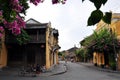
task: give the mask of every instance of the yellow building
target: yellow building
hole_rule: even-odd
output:
[[[4,36],[5,38],[4,34],[1,39],[1,43],[0,46],[1,44],[0,51],[0,68],[8,66],[7,65],[7,52],[5,44],[5,40]]]
[[[112,32],[115,32],[117,36],[118,39],[120,39],[120,13],[113,13],[112,15],[111,24],[107,24],[102,21],[100,21],[97,25],[96,31],[98,31],[104,28],[106,28],[110,30],[112,30]],[[101,65],[105,65],[107,68],[109,66],[109,62],[107,58],[108,58],[108,55],[110,53],[106,53],[107,55],[105,55],[102,53],[103,54],[94,52],[93,62],[98,65],[100,66]],[[120,71],[120,53],[117,53],[117,58],[116,58],[118,66],[117,66]]]
[[[37,64],[41,64],[39,65],[41,66],[45,65],[48,70],[52,65],[54,65],[58,63],[58,51],[60,48],[58,44],[58,39],[59,33],[57,29],[53,29],[50,22],[48,23],[41,23],[31,18],[32,19],[27,20],[26,23],[26,29],[25,29],[27,33],[28,33],[31,38],[26,44],[20,45],[17,43],[14,37],[10,35],[5,35],[8,37],[3,37],[2,42],[2,46],[0,56],[0,68],[8,66],[8,67],[11,66],[25,66]]]

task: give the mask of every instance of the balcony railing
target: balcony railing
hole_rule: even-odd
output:
[[[45,35],[30,35],[31,39],[30,39],[29,43],[45,43],[46,42],[46,38]]]
[[[30,39],[31,38],[29,42],[27,43],[45,43],[46,42],[46,38],[45,35],[30,35]],[[16,37],[11,36],[7,36],[5,40],[6,43],[9,43],[14,44],[12,43],[16,44],[19,42],[14,38]]]

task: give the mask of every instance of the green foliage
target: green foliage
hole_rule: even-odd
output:
[[[89,17],[87,22],[88,26],[94,25],[100,21],[102,19],[105,23],[110,24],[111,23],[111,19],[112,13],[110,12],[106,12],[104,16],[103,17],[103,13],[104,12],[100,11],[101,6],[107,4],[105,3],[109,0],[88,0],[93,3],[96,8],[96,10],[92,11],[91,15],[89,16],[91,17]],[[85,0],[82,0],[83,3]]]
[[[120,46],[120,42],[117,38],[115,34],[115,33],[110,34],[112,33],[107,29],[105,29],[107,28],[103,29],[98,32],[94,31],[93,35],[87,37],[82,41],[80,42],[82,46],[84,46],[88,52],[86,53],[90,53],[94,51],[99,52],[104,52],[105,51],[114,53],[114,46],[117,53],[118,50],[119,52]]]
[[[28,3],[26,2],[29,0],[20,0],[20,4],[21,2],[23,7],[22,13],[25,15],[26,15],[26,11],[29,7]]]
[[[112,70],[116,70],[116,63],[115,62],[111,62],[110,65],[110,66]]]
[[[111,68],[111,69],[115,70],[116,68],[116,63],[115,58],[115,54],[111,53],[110,55],[109,53],[109,64]]]
[[[91,52],[91,49],[85,48],[81,48],[77,50],[76,51],[75,53],[77,58],[81,61],[85,61],[89,60],[93,57],[92,53],[94,52]]]
[[[95,43],[94,40],[94,35],[91,35],[87,37],[82,41],[80,43],[81,45],[86,47],[86,48],[91,46]]]
[[[119,41],[118,41],[116,36],[115,33],[111,34],[111,32],[107,29],[102,29],[102,30],[96,33],[94,33],[95,37],[95,41],[96,43],[93,47],[94,51],[101,52],[107,51],[108,52],[113,52],[114,54],[114,46],[117,52],[120,48]]]
[[[84,49],[81,48],[81,49],[75,51],[75,54],[79,56],[84,57]]]
[[[10,0],[0,0],[0,3],[3,3],[1,4],[0,5],[0,10],[4,11],[3,12],[3,18],[9,22],[13,22],[16,18],[16,15],[22,14],[26,15],[26,11],[29,7],[28,2],[28,0],[19,0],[22,7],[23,7],[22,11],[18,13],[13,9],[12,9],[10,4]]]
[[[16,36],[16,38],[17,40],[20,45],[25,44],[31,39],[29,35],[27,34],[25,30],[22,29],[21,32],[21,34]]]
[[[59,52],[58,55],[61,56],[64,54],[61,52]]]
[[[75,51],[76,57],[80,59],[80,61],[84,61],[85,55],[84,50],[85,49],[81,48]]]
[[[82,0],[83,3],[85,0]]]
[[[16,12],[10,8],[9,9],[10,5],[9,7],[9,1],[5,1],[5,3],[3,0],[3,3],[0,8],[1,8],[1,11],[2,9],[4,13],[3,14],[3,18],[5,18],[5,20],[9,21],[7,22],[11,22],[15,19],[16,13]]]
[[[112,13],[110,12],[106,12],[102,19],[103,21],[109,24],[111,24],[111,19]]]
[[[104,50],[107,50],[109,46],[108,45],[112,44],[112,38],[110,33],[107,29],[103,29],[101,30],[97,33],[98,32],[94,32],[95,39],[96,43],[93,47],[94,50],[98,52],[104,52]]]
[[[103,15],[102,11],[98,10],[96,10],[92,12],[88,20],[88,24],[89,26],[94,25],[100,21],[102,19]]]
[[[91,1],[93,3],[94,3],[95,6],[97,10],[100,9],[100,8],[103,3],[103,5],[108,1],[106,0],[88,0]]]

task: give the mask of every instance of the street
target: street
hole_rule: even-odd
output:
[[[120,74],[113,73],[103,72],[89,68],[85,67],[82,65],[81,65],[74,63],[68,63],[68,71],[65,73],[64,74],[50,77],[47,78],[46,76],[46,79],[43,80],[57,80],[55,79],[60,80],[120,80]]]
[[[32,77],[19,77],[15,75],[13,76],[8,76],[10,75],[6,76],[0,76],[0,80],[120,80],[120,74],[116,73],[113,73],[105,72],[94,69],[86,67],[83,65],[78,64],[69,62],[67,62],[68,69],[67,72],[62,74],[50,76],[46,76]]]

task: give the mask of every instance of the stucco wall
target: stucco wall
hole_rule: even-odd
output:
[[[97,64],[97,66],[105,65],[104,64],[104,53],[100,53],[94,52],[93,57],[93,63],[96,64]]]
[[[2,43],[2,47],[1,54],[1,64],[2,62],[1,66],[3,67],[7,66],[7,54],[6,47],[4,43]]]
[[[118,55],[118,70],[120,70],[120,52]]]

